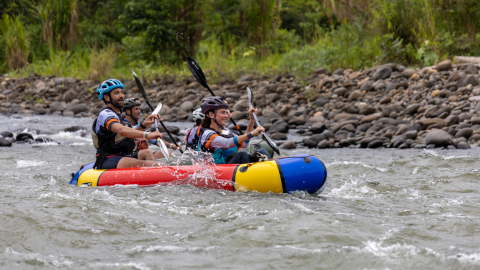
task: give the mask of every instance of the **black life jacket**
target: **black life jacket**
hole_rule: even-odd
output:
[[[106,129],[106,127],[101,126],[98,135],[95,131],[96,124],[98,118],[93,122],[92,129],[92,138],[94,146],[97,150],[96,157],[96,162],[93,168],[100,169],[107,156],[111,155],[124,156],[128,156],[134,151],[135,147],[135,140],[132,138],[127,138]],[[120,117],[120,122],[126,126],[132,126],[125,122],[123,116],[116,114]],[[102,110],[110,110],[114,112],[113,110],[107,107]]]

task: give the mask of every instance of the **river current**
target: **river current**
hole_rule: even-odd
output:
[[[324,162],[328,171],[328,182],[324,192],[318,195],[299,192],[291,194],[267,194],[204,189],[186,185],[181,186],[167,185],[150,186],[80,187],[69,185],[71,173],[94,159],[94,148],[89,135],[92,119],[47,116],[17,117],[0,116],[1,130],[19,131],[31,128],[47,135],[56,142],[33,144],[21,144],[0,148],[0,269],[308,269],[480,269],[480,197],[479,192],[480,168],[480,149],[459,150],[337,149],[307,149],[283,150],[282,156],[304,153],[313,154]],[[74,124],[88,128],[87,136],[82,137],[81,132],[68,133],[61,130]],[[192,123],[166,123],[178,126],[184,132]],[[291,130],[289,137],[294,140],[302,140]]]

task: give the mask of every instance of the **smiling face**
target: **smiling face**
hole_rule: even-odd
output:
[[[106,100],[111,102],[115,107],[119,108],[123,107],[124,103],[124,101],[123,90],[120,88],[116,88],[109,92],[109,95],[105,95],[105,98]],[[111,97],[111,101],[109,100]]]
[[[226,126],[227,122],[228,121],[230,117],[230,113],[228,109],[224,108],[220,109],[219,108],[216,112],[216,120],[218,124],[222,126]],[[213,114],[214,113],[210,113],[212,119],[214,117]]]

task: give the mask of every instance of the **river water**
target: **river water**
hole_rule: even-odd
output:
[[[203,189],[190,186],[166,186],[80,187],[68,185],[71,175],[80,165],[93,161],[94,149],[90,138],[77,133],[66,133],[61,130],[74,124],[90,128],[93,119],[46,116],[20,117],[0,116],[3,130],[39,129],[57,142],[34,144],[15,144],[11,147],[0,148],[0,269],[323,269],[480,269],[480,197],[478,188],[480,157],[479,147],[468,150],[329,149],[325,150],[300,149],[283,151],[285,156],[301,153],[313,154],[325,162],[328,172],[328,185],[321,195],[311,195],[300,192],[289,194],[266,194]],[[173,123],[185,131],[192,123]],[[291,133],[290,138],[301,140]]]

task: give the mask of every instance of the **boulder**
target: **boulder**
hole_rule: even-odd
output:
[[[452,67],[452,62],[449,60],[444,60],[437,64],[435,68],[438,72],[443,71],[450,70]]]
[[[178,107],[179,111],[188,112],[194,111],[193,110],[194,106],[192,102],[190,101],[186,101],[184,102]]]
[[[270,134],[278,132],[281,133],[287,133],[289,129],[289,124],[283,121],[281,121],[279,120],[272,124],[272,125],[269,130],[269,132]]]
[[[50,112],[54,112],[57,111],[62,112],[66,109],[66,105],[65,107],[64,103],[57,101],[53,101],[53,102],[49,104]]]
[[[287,140],[288,138],[286,134],[282,133],[274,133],[270,135],[270,138],[273,140]]]
[[[79,104],[75,104],[77,105],[70,106],[65,109],[65,111],[69,111],[74,113],[75,114],[87,111],[88,109],[87,105],[85,103],[81,103]]]
[[[283,149],[296,149],[296,144],[294,142],[290,141],[287,141],[285,142],[278,148]]]
[[[380,79],[384,79],[389,78],[392,72],[392,68],[388,67],[384,67],[377,69],[377,70],[373,75],[371,79],[375,81]]]
[[[320,141],[324,140],[325,139],[325,135],[323,134],[315,134],[308,138],[304,143],[304,145],[310,148],[316,147]]]
[[[70,102],[75,99],[77,94],[72,90],[70,90],[66,92],[63,97],[63,101],[68,103],[69,102]]]
[[[441,130],[437,130],[435,131],[429,132],[425,138],[424,142],[427,146],[432,144],[436,146],[434,147],[446,147],[453,144],[453,140],[452,140],[450,135],[445,131]]]
[[[0,137],[0,147],[10,147],[12,146],[12,142],[8,140],[3,137]]]
[[[463,137],[467,139],[473,134],[473,129],[471,128],[462,128],[462,129],[458,131],[455,135],[455,138]]]

